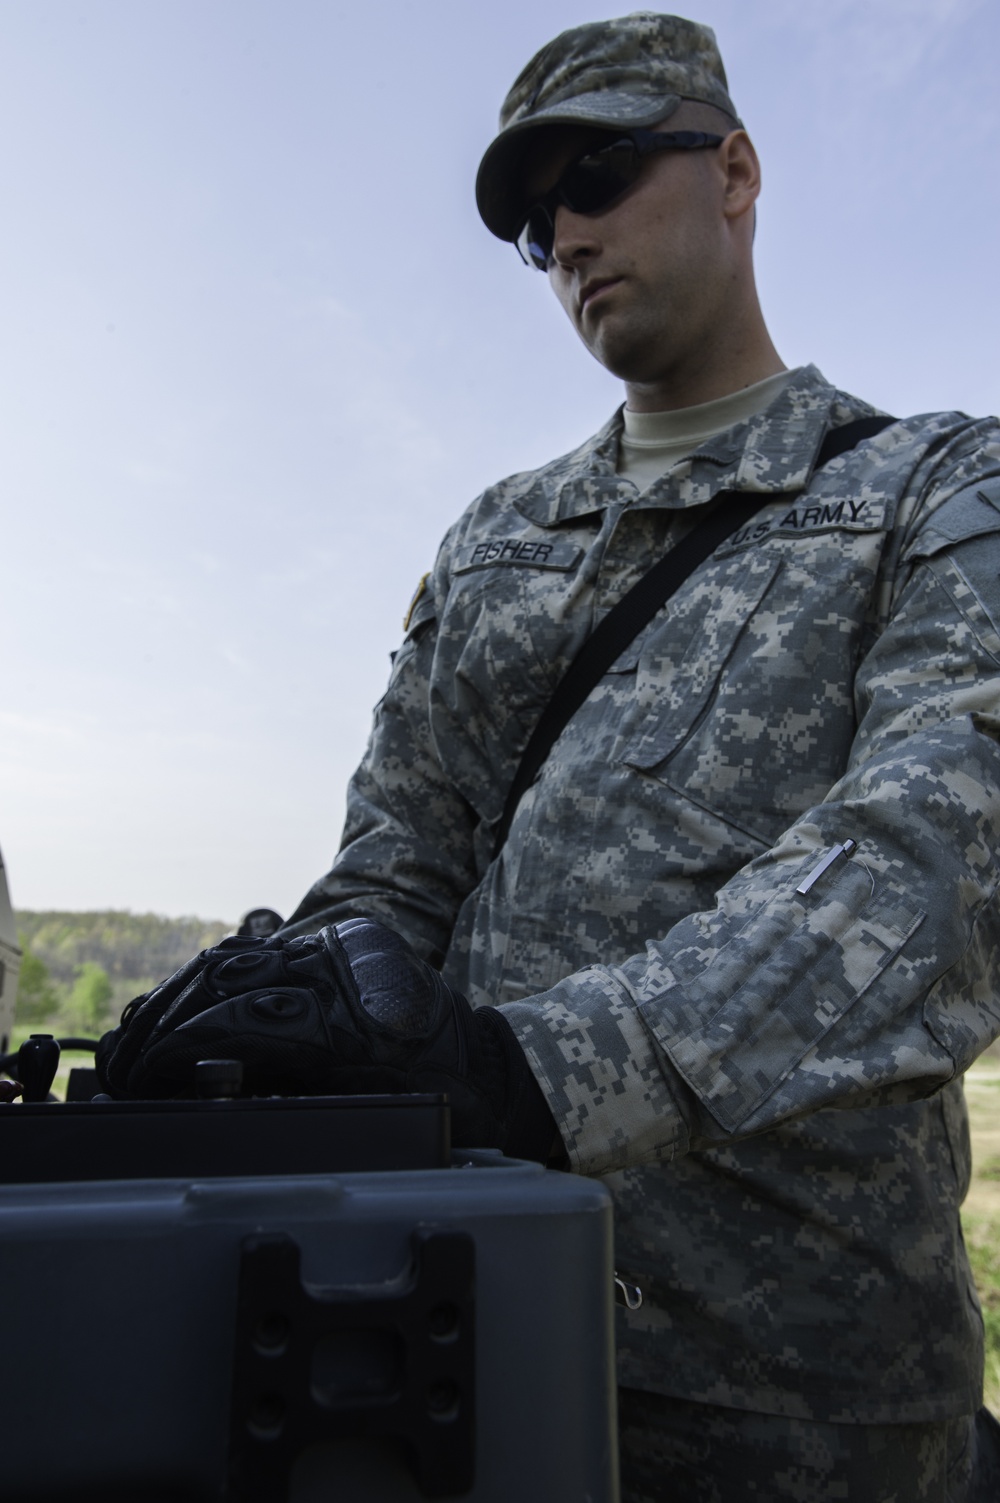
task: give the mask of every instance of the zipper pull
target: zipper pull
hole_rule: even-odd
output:
[[[796,894],[805,896],[818,880],[833,864],[836,860],[842,856],[848,859],[857,851],[857,843],[852,839],[848,839],[842,844],[837,844],[828,852],[824,856],[795,889]]]

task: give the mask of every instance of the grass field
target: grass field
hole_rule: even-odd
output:
[[[962,1212],[966,1241],[983,1309],[986,1329],[986,1403],[1000,1419],[1000,1058],[987,1057],[966,1076],[966,1091],[970,1114],[973,1150],[973,1181]]]

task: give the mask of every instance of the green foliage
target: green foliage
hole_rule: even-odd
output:
[[[79,966],[70,996],[67,1011],[67,1020],[73,1028],[86,1035],[93,1035],[104,1031],[110,1020],[107,1016],[108,1008],[112,998],[112,986],[106,970],[88,960]]]
[[[115,1025],[126,1002],[147,991],[205,947],[216,944],[233,926],[191,917],[172,919],[152,914],[136,915],[126,911],[36,912],[22,910],[17,913],[20,944],[24,953],[16,1009],[16,1024],[43,1031],[94,1036]]]
[[[60,999],[44,961],[29,947],[22,934],[20,940],[23,951],[17,989],[16,1012],[18,1022],[35,1025],[47,1022],[59,1011]]]
[[[18,910],[17,919],[23,939],[44,962],[54,980],[66,987],[73,987],[81,966],[88,963],[101,967],[113,984],[147,978],[163,979],[205,947],[218,943],[234,926],[218,921],[206,921],[195,917],[167,918],[159,915],[110,910],[78,912]]]

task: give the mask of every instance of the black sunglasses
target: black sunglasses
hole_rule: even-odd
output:
[[[662,150],[690,151],[718,147],[726,137],[696,131],[658,132],[636,129],[615,138],[609,145],[586,152],[568,166],[550,191],[531,205],[515,243],[523,261],[542,271],[547,271],[552,254],[555,232],[555,213],[560,204],[575,213],[588,214],[598,212],[608,206],[638,179],[644,157]]]

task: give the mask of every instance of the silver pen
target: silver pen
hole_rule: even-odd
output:
[[[849,859],[857,849],[857,843],[852,839],[848,839],[844,843],[835,845],[823,857],[796,888],[795,892],[800,895],[806,895],[817,881],[840,856]]]

